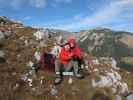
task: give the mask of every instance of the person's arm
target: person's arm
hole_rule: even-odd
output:
[[[81,60],[82,58],[82,54],[80,48],[77,48],[76,51],[76,56],[78,56]]]

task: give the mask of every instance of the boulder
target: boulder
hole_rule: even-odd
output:
[[[6,31],[5,33],[4,31],[4,36],[7,37],[11,36],[12,34],[12,32],[10,31]]]
[[[37,31],[37,32],[33,34],[37,41],[38,40],[43,40],[48,39],[49,35],[48,31],[46,30],[41,30]]]
[[[104,74],[106,75],[99,75],[100,77],[100,79],[101,80],[97,81],[93,79],[92,80],[92,86],[95,87],[103,88],[104,87],[109,87],[113,90],[112,91],[116,92],[116,90],[119,86],[120,88],[118,91],[119,94],[124,94],[129,92],[128,88],[127,83],[124,82],[121,77],[119,73],[113,70],[112,72],[107,72],[107,70]]]
[[[133,100],[133,93],[131,94],[125,98],[127,99],[125,100]]]

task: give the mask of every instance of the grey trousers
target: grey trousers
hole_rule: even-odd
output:
[[[76,76],[79,72],[79,70],[78,61],[71,61],[67,64],[62,64],[58,61],[60,60],[55,60],[55,72],[59,72],[59,75],[57,76],[62,76],[63,71],[64,72],[68,72],[72,71],[72,68],[74,73]]]

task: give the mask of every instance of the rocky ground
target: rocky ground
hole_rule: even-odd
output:
[[[66,76],[63,82],[60,86],[53,86],[53,84],[55,77],[55,73],[50,71],[39,70],[38,74],[36,75],[31,69],[28,65],[29,61],[34,61],[34,54],[37,48],[40,43],[40,39],[38,42],[35,38],[33,34],[38,30],[29,27],[25,27],[21,28],[15,27],[14,30],[14,34],[9,37],[8,37],[0,42],[0,96],[0,100],[95,100],[95,98],[103,98],[100,100],[116,100],[116,98],[120,96],[123,100],[125,100],[127,95],[133,90],[133,74],[124,70],[120,69],[120,70],[114,68],[110,65],[105,63],[96,63],[92,66],[91,73],[89,69],[84,69],[83,72],[85,76],[85,78],[81,80],[74,77]],[[50,38],[45,42],[47,46],[47,51],[50,51],[53,46],[53,39]],[[112,84],[110,86],[108,82]],[[106,84],[102,83],[106,82]],[[124,85],[121,84],[124,83]]]

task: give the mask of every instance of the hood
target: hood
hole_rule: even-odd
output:
[[[68,42],[69,43],[74,43],[72,44],[76,45],[76,38],[74,37],[69,37]]]

